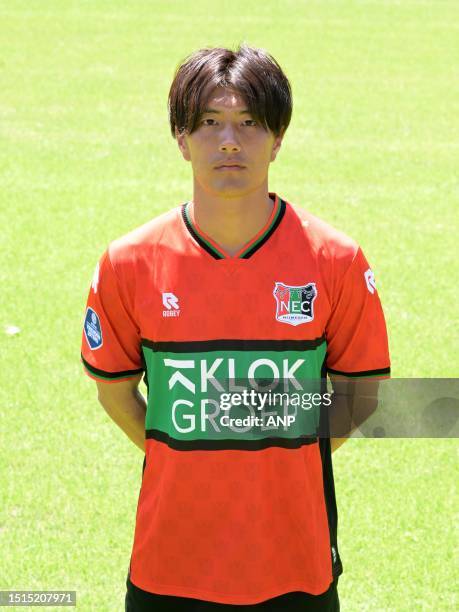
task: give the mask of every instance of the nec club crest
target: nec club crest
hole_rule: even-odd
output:
[[[314,318],[314,311],[313,309],[314,301],[317,296],[316,284],[312,282],[302,286],[290,286],[280,282],[276,282],[273,294],[276,301],[276,320],[280,322],[296,326],[304,323],[311,322]]]

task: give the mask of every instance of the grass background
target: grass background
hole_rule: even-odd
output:
[[[449,377],[458,375],[457,252],[459,188],[459,3],[455,0],[194,1],[190,2],[95,0],[12,0],[0,6],[0,99],[1,303],[0,589],[76,589],[79,610],[122,610],[142,464],[142,454],[110,421],[96,401],[95,385],[81,371],[79,352],[84,306],[95,263],[111,240],[190,197],[191,175],[167,129],[166,97],[175,68],[182,57],[202,46],[233,46],[243,41],[270,50],[292,81],[295,111],[283,148],[271,172],[270,188],[342,229],[360,243],[375,272],[388,323],[394,377]],[[346,570],[339,583],[343,610],[451,610],[457,607],[458,494],[457,445],[455,440],[357,440],[348,441],[334,456],[338,508],[340,550]],[[6,325],[17,325],[22,331],[12,337],[3,332]]]

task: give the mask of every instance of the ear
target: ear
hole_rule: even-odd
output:
[[[178,146],[181,152],[183,157],[186,161],[190,161],[191,157],[189,152],[189,148],[186,140],[187,136],[186,132],[182,132],[180,133],[176,126],[175,130],[175,134]]]
[[[278,153],[281,147],[282,142],[284,134],[284,130],[282,130],[279,136],[276,136],[274,141],[272,150],[271,155],[271,163],[275,160]]]

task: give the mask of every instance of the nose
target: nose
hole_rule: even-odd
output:
[[[221,141],[219,147],[219,151],[225,153],[235,153],[240,152],[241,148],[237,140],[235,132],[232,127],[227,127],[222,133]]]

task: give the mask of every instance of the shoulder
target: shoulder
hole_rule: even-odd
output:
[[[329,257],[338,258],[343,258],[354,257],[359,247],[356,241],[352,238],[322,219],[314,215],[297,204],[288,203],[291,210],[291,217],[294,223],[301,227],[301,232],[315,250],[320,250],[325,252]]]
[[[308,260],[320,270],[325,289],[333,303],[347,275],[354,267],[353,263],[357,261],[360,250],[358,243],[352,238],[325,221],[296,204],[288,203],[290,224],[289,231],[298,238],[298,248],[303,249],[307,256]]]
[[[181,205],[173,208],[138,227],[132,230],[126,234],[113,240],[109,245],[107,250],[109,258],[114,268],[133,266],[145,257],[149,255],[162,244],[170,244],[170,233],[177,234],[180,230],[180,221]]]
[[[354,239],[322,219],[314,215],[297,204],[288,203],[287,205],[290,209],[290,222],[297,226],[297,230],[308,245],[311,250],[322,263],[327,263],[338,266],[344,270],[350,266],[359,251],[359,245]]]

